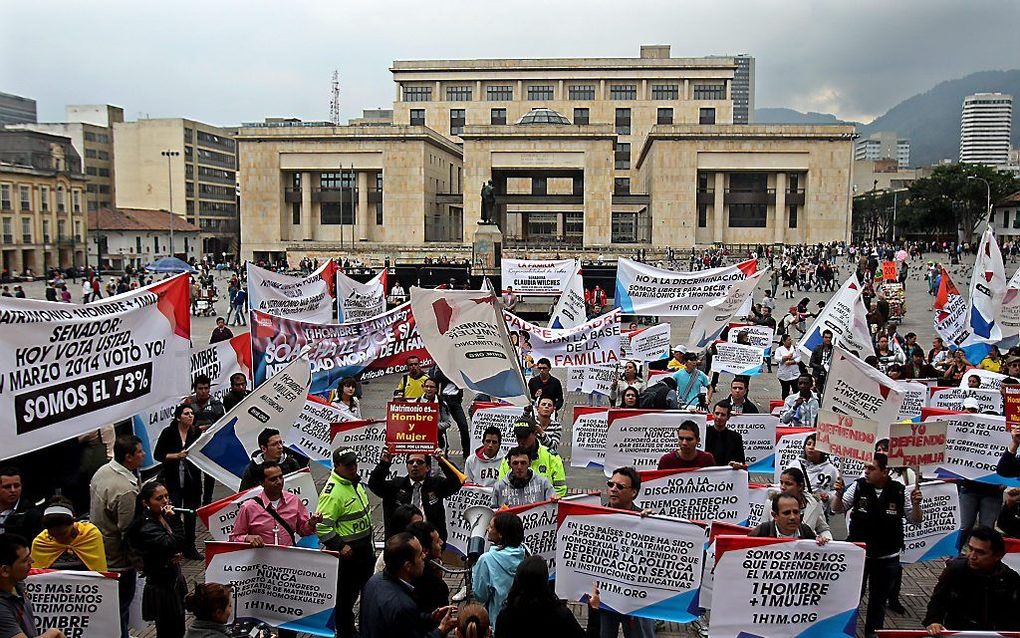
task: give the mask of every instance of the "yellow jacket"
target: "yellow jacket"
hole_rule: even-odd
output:
[[[53,540],[48,531],[44,530],[32,541],[32,555],[35,567],[44,569],[50,568],[61,555],[69,551],[78,557],[90,571],[107,572],[107,561],[101,532],[94,524],[87,522],[73,522],[77,534],[68,546]]]

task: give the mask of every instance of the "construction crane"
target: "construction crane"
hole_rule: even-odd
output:
[[[341,125],[340,118],[340,94],[339,71],[335,69],[332,74],[330,108],[330,121],[335,126]]]

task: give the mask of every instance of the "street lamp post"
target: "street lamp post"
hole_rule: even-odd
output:
[[[172,183],[172,158],[177,157],[181,154],[178,150],[161,150],[161,155],[167,158],[168,178],[169,206],[169,211],[170,215],[169,220],[170,246],[169,256],[174,257],[174,223]]]
[[[986,187],[986,217],[990,215],[991,211],[991,203],[990,184],[987,179],[979,176],[972,175],[968,175],[967,178],[969,180],[979,180],[983,182]]]

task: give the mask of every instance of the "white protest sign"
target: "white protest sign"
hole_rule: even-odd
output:
[[[821,408],[839,413],[887,423],[897,420],[904,399],[904,395],[900,383],[893,380],[856,357],[837,346],[833,350],[832,360]]]
[[[792,428],[782,427],[777,429],[777,438],[774,456],[774,482],[778,485],[782,472],[787,468],[797,464],[797,460],[802,454],[806,439],[810,436],[816,434],[814,428]]]
[[[733,343],[720,342],[715,344],[716,352],[711,361],[711,372],[726,373],[737,375],[753,376],[761,373],[764,354],[764,349],[758,347]]]
[[[947,344],[959,347],[971,337],[970,327],[967,320],[968,305],[966,300],[952,281],[948,272],[942,266],[940,284],[933,303],[933,327],[937,334],[942,337]]]
[[[746,521],[742,523],[748,527],[752,528],[770,519],[771,515],[770,511],[771,503],[769,496],[771,486],[760,484],[749,484],[748,492],[749,496],[748,503],[748,515]]]
[[[258,620],[279,628],[321,636],[332,636],[335,632],[332,624],[338,573],[338,557],[336,553],[296,547],[268,546],[257,548],[238,543],[208,542],[206,546],[205,581],[232,585],[233,589],[235,617],[239,620],[250,619]]]
[[[580,392],[584,381],[586,368],[580,367],[567,367],[567,376],[565,386],[565,391],[570,392]]]
[[[918,382],[908,381],[902,381],[900,384],[903,391],[904,397],[898,414],[895,420],[914,419],[919,419],[922,408],[927,406],[927,397],[929,393],[928,387],[924,384]]]
[[[742,435],[745,458],[749,471],[754,472],[771,472],[771,457],[774,453],[776,438],[776,433],[779,421],[778,417],[770,414],[733,414],[727,422],[727,427]],[[711,418],[705,428],[711,427]]]
[[[689,470],[656,470],[641,473],[641,489],[634,503],[642,509],[649,509],[656,513],[677,518],[707,522],[717,520],[733,523],[739,523],[747,518],[748,504],[748,474],[746,470],[737,470],[727,467],[709,467]]]
[[[941,422],[948,424],[947,432],[946,461],[935,470],[938,476],[944,478],[962,478],[994,484],[1020,485],[1020,481],[1003,477],[996,473],[998,461],[1010,443],[1011,437],[1005,427],[1005,416],[962,413],[949,415],[934,415],[925,420],[924,423]]]
[[[706,544],[705,558],[703,569],[702,583],[699,590],[698,607],[702,609],[710,609],[714,586],[715,556],[716,547],[715,542],[716,538],[721,535],[745,535],[750,532],[749,528],[719,521],[714,521],[709,524],[708,530],[709,532]]]
[[[557,542],[556,527],[558,502],[549,500],[533,504],[509,508],[505,510],[514,513],[521,519],[525,529],[524,545],[530,555],[538,555],[547,561],[550,578],[556,577],[556,546]]]
[[[587,319],[587,308],[585,303],[583,277],[579,268],[569,278],[562,293],[556,303],[550,316],[549,327],[555,329],[562,329],[575,327],[583,324]]]
[[[624,359],[641,362],[662,360],[670,357],[671,324],[665,322],[650,327],[624,332],[621,338],[621,346]]]
[[[248,262],[247,270],[248,307],[254,310],[282,317],[317,323],[329,323],[333,318],[333,301],[336,267],[335,261],[330,260],[318,269],[304,277],[275,273]]]
[[[576,406],[573,410],[573,422],[571,430],[571,467],[602,467],[605,459],[606,439],[608,424],[608,408],[596,407]]]
[[[120,635],[119,590],[117,575],[88,571],[73,571],[33,569],[25,581],[26,596],[31,603],[37,629],[42,635],[52,629],[60,630],[66,638],[107,638]]]
[[[352,420],[348,413],[341,410],[315,395],[307,395],[306,400],[297,419],[284,439],[288,445],[310,459],[321,462],[329,461],[331,453],[330,427],[334,423],[339,423]]]
[[[386,296],[387,274],[385,269],[366,283],[361,283],[351,278],[338,269],[336,273],[336,292],[338,312],[338,323],[349,323],[367,320],[383,314],[386,309]]]
[[[620,361],[620,311],[614,310],[576,327],[561,330],[546,328],[530,323],[505,310],[503,314],[508,331],[522,331],[529,333],[532,346],[531,356],[537,361],[541,358],[549,358],[553,368],[573,366],[614,365]]]
[[[766,268],[748,276],[744,280],[735,282],[724,295],[716,299],[706,302],[697,315],[688,338],[687,345],[688,349],[692,351],[706,347],[720,336],[722,331],[738,312],[742,315],[746,315],[755,288],[769,269]]]
[[[749,635],[788,638],[807,635],[854,638],[856,629],[856,617],[864,571],[865,549],[855,544],[835,541],[819,547],[813,540],[719,536],[716,540],[716,560],[715,579],[726,584],[726,595],[713,598],[713,602],[720,602],[720,610],[713,609],[709,638],[736,638]]]
[[[358,474],[361,480],[367,483],[372,470],[377,466],[386,447],[385,440],[386,425],[384,421],[360,420],[333,424],[330,429],[331,443],[331,452],[338,449],[350,448],[355,451],[358,457]],[[393,457],[387,479],[407,475],[405,458],[402,454]],[[331,466],[331,457],[325,464]]]
[[[459,556],[463,557],[467,556],[468,543],[471,531],[469,524],[464,518],[463,514],[470,507],[476,505],[491,507],[493,489],[472,484],[465,484],[458,491],[444,499],[447,533],[446,548]]]
[[[969,379],[973,376],[979,377],[981,381],[980,386],[981,389],[992,390],[998,392],[1001,385],[1006,376],[995,372],[978,368],[972,368],[967,370],[961,379],[959,388],[968,388],[970,383]]]
[[[591,592],[593,581],[599,589],[602,605],[623,614],[684,623],[697,618],[696,600],[701,581],[705,538],[705,529],[697,524],[667,517],[653,516],[642,518],[638,513],[595,506],[562,502],[559,506],[556,540],[556,595],[571,601],[582,601]]]
[[[805,360],[810,356],[813,350],[823,342],[823,333],[827,330],[833,332],[832,344],[858,354],[862,359],[875,353],[867,321],[867,312],[862,297],[862,286],[854,273],[829,300],[799,342],[797,346]]]
[[[484,431],[489,427],[498,427],[502,433],[501,446],[497,456],[504,457],[511,449],[517,445],[514,433],[514,425],[523,415],[523,407],[513,406],[482,407],[475,411],[471,420],[471,433],[472,449],[476,449],[483,445]]]
[[[705,303],[725,296],[733,284],[746,279],[757,271],[757,261],[752,259],[734,265],[691,272],[682,272],[666,270],[621,257],[618,261],[614,302],[626,314],[661,316],[697,316]]]
[[[904,549],[900,559],[904,564],[957,556],[956,544],[960,526],[960,508],[958,490],[956,484],[939,481],[921,482],[923,520],[919,525],[915,525],[906,518],[904,522]]]
[[[739,324],[731,323],[727,335],[727,341],[732,343],[737,341],[741,334],[746,334],[750,345],[762,348],[765,352],[765,357],[770,355],[775,335],[775,331],[773,327],[766,325],[761,325]]]
[[[1001,414],[1003,405],[1001,392],[997,389],[985,389],[962,387],[955,387],[951,388],[936,388],[931,394],[930,407],[942,409],[961,411],[964,398],[975,398],[978,402],[978,411],[984,413],[989,411]]]
[[[894,423],[890,425],[888,459],[889,467],[900,467],[919,468],[923,472],[929,472],[946,462],[947,430],[948,424],[944,422],[933,422],[919,423],[911,422],[909,423]]]
[[[566,289],[569,278],[578,271],[577,261],[573,259],[557,260],[526,260],[503,258],[501,262],[501,285],[504,291],[512,287],[516,294],[542,294],[549,295],[562,293]]]
[[[208,531],[214,541],[228,541],[239,509],[244,502],[262,493],[264,488],[258,486],[220,499],[198,509],[196,514]],[[284,489],[298,497],[309,513],[313,513],[317,509],[318,499],[318,492],[311,473],[307,468],[284,476]]]
[[[608,412],[606,446],[604,469],[606,476],[610,476],[613,469],[624,466],[630,466],[640,471],[657,469],[659,459],[668,452],[677,448],[677,427],[684,421],[691,420],[700,425],[703,417],[682,411],[611,409]]]
[[[877,421],[835,413],[830,410],[819,410],[816,426],[817,435],[816,449],[822,452],[835,455],[845,459],[855,459],[865,464],[874,458],[875,444],[878,438],[879,425]]]
[[[609,396],[619,368],[619,364],[611,365],[596,365],[583,368],[584,372],[579,391],[586,394],[594,392],[605,396]]]

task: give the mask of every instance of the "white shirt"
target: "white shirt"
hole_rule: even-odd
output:
[[[784,381],[794,381],[800,376],[800,369],[797,363],[800,359],[799,352],[795,344],[788,348],[781,345],[774,351],[774,359],[778,366],[776,373],[778,379]],[[791,354],[793,357],[791,364],[784,364],[783,359]]]

